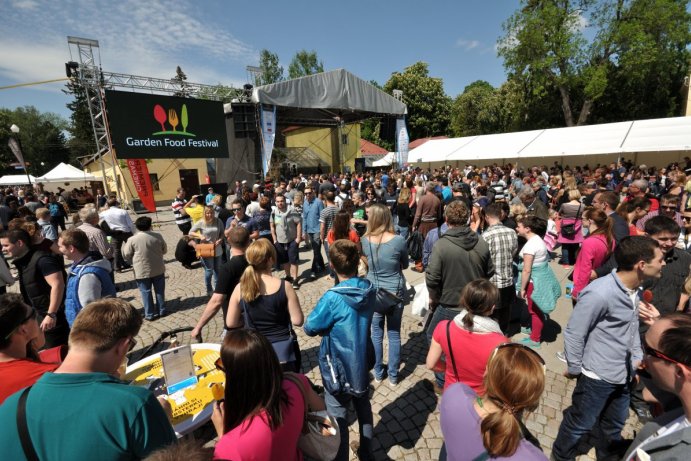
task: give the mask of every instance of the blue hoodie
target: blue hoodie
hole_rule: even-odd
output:
[[[369,386],[368,346],[370,342],[370,328],[373,312],[372,307],[375,291],[371,282],[363,278],[355,277],[344,281],[329,290],[324,294],[308,317],[303,327],[306,334],[310,336],[323,335],[319,355],[319,365],[325,389],[332,395],[345,394],[360,396],[367,394]]]

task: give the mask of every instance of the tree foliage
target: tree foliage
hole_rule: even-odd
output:
[[[61,162],[70,163],[70,150],[68,149],[64,132],[68,125],[67,121],[53,113],[40,113],[34,106],[26,106],[12,110],[4,108],[0,109],[0,168],[3,172],[16,174],[20,172],[9,165],[18,162],[8,146],[9,136],[15,136],[10,130],[11,124],[15,124],[21,129],[18,135],[24,159],[29,165],[29,173],[36,175],[42,175]]]
[[[225,103],[229,103],[240,94],[243,92],[240,89],[224,85],[219,83],[209,88],[201,88],[196,96],[198,99],[217,100]]]
[[[280,82],[284,80],[284,68],[279,63],[279,59],[277,54],[273,53],[266,49],[262,49],[260,53],[259,67],[261,71],[260,75],[257,78],[255,84],[258,86]]]
[[[180,89],[173,94],[175,96],[188,98],[190,96],[188,87],[187,82],[187,77],[183,70],[182,70],[180,66],[176,66],[176,74],[171,80],[179,85]]]
[[[292,79],[314,74],[324,72],[323,62],[318,60],[316,51],[309,52],[303,49],[303,50],[297,52],[291,61],[288,68],[288,75],[290,79]]]
[[[442,79],[429,76],[428,65],[423,62],[418,62],[406,68],[401,72],[394,72],[384,86],[384,91],[392,95],[394,90],[401,90],[403,94],[403,101],[407,106],[408,112],[407,123],[410,140],[426,137],[449,134],[450,127],[451,100],[444,92]]]
[[[67,143],[72,155],[73,159],[96,154],[96,145],[88,105],[86,92],[82,86],[71,80],[66,85],[66,89],[62,90],[66,95],[72,95],[73,99],[65,105],[71,111],[70,122],[66,128],[70,136]]]
[[[526,112],[541,113],[533,105],[548,105],[557,96],[564,124],[568,126],[580,125],[593,121],[612,121],[639,117],[677,114],[680,103],[679,89],[689,66],[690,17],[686,9],[689,0],[566,0],[556,1],[522,0],[520,8],[504,24],[505,35],[499,42],[499,51],[509,75],[523,90]],[[531,121],[544,124],[552,117],[547,116]]]

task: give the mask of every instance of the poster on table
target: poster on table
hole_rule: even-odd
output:
[[[222,102],[197,99],[110,90],[105,91],[108,120],[112,141],[120,159],[185,158],[228,158],[229,155],[223,106]]]

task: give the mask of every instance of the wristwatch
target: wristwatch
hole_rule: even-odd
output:
[[[56,313],[52,313],[48,312],[47,314],[46,312],[46,317],[50,317],[52,319],[56,319],[57,315]]]

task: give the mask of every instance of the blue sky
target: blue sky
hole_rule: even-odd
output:
[[[345,68],[363,79],[385,83],[391,74],[419,61],[428,62],[431,76],[443,78],[446,93],[455,98],[468,83],[482,78],[496,87],[505,81],[505,73],[495,48],[497,40],[502,34],[502,23],[518,8],[519,0],[477,1],[353,0],[344,2],[296,0],[292,2],[268,0],[262,2],[239,0],[190,1],[176,0],[123,0],[106,2],[101,0],[0,0],[0,86],[64,77],[64,63],[70,59],[66,36],[70,35],[95,39],[100,42],[102,67],[106,71],[164,78],[173,77],[177,65],[181,66],[191,82],[240,86],[247,80],[246,65],[257,65],[260,50],[264,48],[276,53],[287,72],[288,64],[297,50],[315,50],[327,69]],[[27,105],[69,116],[65,104],[69,99],[59,91],[65,84],[54,83],[20,89],[0,90],[0,107],[12,108]]]

